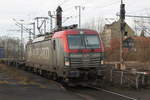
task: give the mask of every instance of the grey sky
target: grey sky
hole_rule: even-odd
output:
[[[14,23],[12,20],[12,18],[21,19],[25,19],[27,22],[32,20],[37,16],[47,16],[47,11],[49,10],[54,11],[58,5],[62,4],[62,7],[64,11],[62,15],[66,17],[71,16],[77,16],[78,14],[74,7],[74,6],[78,5],[85,6],[85,9],[82,14],[82,21],[83,23],[93,18],[101,16],[105,18],[106,17],[111,17],[115,18],[116,17],[116,13],[119,12],[120,0],[0,0],[0,32],[7,33],[9,29],[15,29],[18,27],[15,27]],[[145,15],[149,12],[150,14],[150,1],[148,0],[124,0],[124,1],[126,4],[126,11],[128,14],[137,15]],[[76,17],[71,18],[73,19],[68,20],[68,23],[77,23],[78,18]]]

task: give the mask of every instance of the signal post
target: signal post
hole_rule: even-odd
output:
[[[120,11],[120,33],[121,31],[120,38],[120,69],[124,70],[125,68],[125,66],[123,56],[123,40],[125,32],[125,4],[123,4],[123,0],[121,0]]]

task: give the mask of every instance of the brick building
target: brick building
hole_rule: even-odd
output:
[[[119,20],[117,21],[116,21],[111,24],[106,24],[104,27],[104,29],[102,33],[101,34],[102,39],[106,48],[108,47],[109,49],[111,46],[111,42],[110,44],[111,40],[118,39],[120,38],[120,33],[121,35],[120,28],[120,20]],[[125,31],[126,35],[130,37],[135,35],[133,30],[126,22]]]

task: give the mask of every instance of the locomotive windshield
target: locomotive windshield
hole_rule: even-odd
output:
[[[85,48],[84,43],[83,45],[83,40],[81,36],[82,35],[68,35],[69,47],[71,49],[81,49]]]
[[[97,35],[86,35],[84,36],[86,47],[86,48],[90,48],[88,49],[93,48],[91,49],[95,48],[93,49],[97,48],[100,48],[99,41],[99,39]]]
[[[100,45],[98,35],[93,35],[83,34],[79,34],[77,35],[68,35],[69,48],[72,49],[85,49],[85,48],[89,49],[93,49],[100,48]]]

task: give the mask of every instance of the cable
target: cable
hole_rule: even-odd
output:
[[[89,8],[99,8],[103,9],[104,8],[109,7],[115,4],[120,3],[120,0],[116,0],[118,1],[112,2],[110,3],[100,7],[100,6],[95,7],[95,6],[90,7],[86,6],[84,7]],[[71,6],[66,9],[63,9],[68,11],[72,10],[70,8],[75,6]],[[86,5],[90,4],[91,6],[91,3],[86,3]]]
[[[129,14],[134,13],[140,12],[145,10],[150,9],[150,8],[143,8],[145,9],[135,10],[137,11],[132,11],[128,12]]]
[[[69,1],[70,0],[63,0],[65,1],[61,2],[62,3],[58,5],[61,6]]]
[[[120,3],[120,0],[113,2],[106,5],[99,7],[101,6],[93,7],[96,8],[102,8],[100,9],[105,8],[111,6],[115,4]],[[91,8],[91,7],[90,6],[90,8]]]

